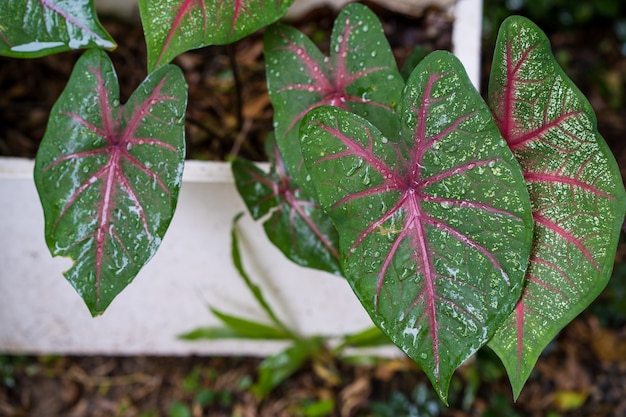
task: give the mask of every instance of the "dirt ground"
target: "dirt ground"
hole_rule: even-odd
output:
[[[353,365],[336,360],[323,368],[307,366],[261,401],[247,389],[256,378],[260,359],[229,357],[110,357],[0,356],[0,416],[245,416],[439,416],[626,417],[626,320],[605,307],[624,295],[625,272],[613,278],[620,281],[597,304],[568,326],[546,350],[516,404],[512,402],[510,386],[497,359],[485,351],[458,371],[451,386],[451,407],[445,408],[434,396],[424,375],[410,361],[380,361],[366,365]],[[272,112],[265,86],[260,33],[229,47],[211,47],[181,55],[175,62],[182,67],[190,87],[187,120],[188,158],[220,161],[235,154],[254,160],[263,160],[263,140],[272,127]],[[33,157],[44,132],[50,108],[63,89],[79,53],[69,53],[27,61],[0,58],[0,155]],[[564,33],[549,33],[556,55],[572,65],[566,69],[589,98],[598,115],[599,126],[626,177],[626,111],[622,94],[626,61],[614,39],[601,26]],[[450,23],[443,14],[433,9],[417,20],[378,10],[400,64],[410,54],[410,46],[420,43],[431,49],[450,49]],[[122,102],[145,77],[145,47],[141,30],[116,21],[103,22],[120,46],[111,56],[119,73]],[[327,9],[318,10],[296,25],[324,47],[334,15]],[[491,47],[485,46],[484,69],[488,75]]]
[[[485,416],[518,417],[622,417],[626,415],[626,330],[604,328],[592,314],[585,314],[567,327],[543,354],[517,402],[513,403],[509,384],[497,359],[485,351],[458,370],[451,384],[450,408],[444,407],[435,396],[423,374],[409,360],[381,360],[369,365],[349,365],[336,360],[323,369],[307,366],[261,401],[247,389],[256,378],[259,359],[231,357],[7,357],[0,359],[4,381],[0,388],[0,416],[94,416],[240,416],[244,417],[319,416],[433,416],[456,417]],[[331,411],[323,414],[306,413],[315,404],[330,404]]]

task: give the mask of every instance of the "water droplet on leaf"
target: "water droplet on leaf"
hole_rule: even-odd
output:
[[[355,174],[363,165],[363,159],[359,158],[356,161],[350,168],[346,173],[347,176],[351,176]]]
[[[368,185],[371,183],[371,179],[369,175],[369,171],[368,173],[367,169],[363,177],[362,183],[367,186]]]

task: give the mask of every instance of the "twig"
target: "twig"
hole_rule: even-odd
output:
[[[237,127],[239,131],[241,131],[244,123],[242,105],[243,107],[242,90],[242,86],[237,63],[235,49],[234,44],[230,44],[228,47],[228,53],[233,77],[235,89],[235,103],[236,107]]]
[[[228,159],[234,159],[238,155],[243,143],[247,136],[252,126],[252,122],[253,122],[252,118],[245,118],[242,126],[236,137],[233,145],[229,153]]]

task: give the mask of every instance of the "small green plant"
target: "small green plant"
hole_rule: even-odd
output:
[[[391,417],[396,416],[419,417],[434,417],[439,416],[443,408],[440,401],[428,389],[426,385],[422,383],[417,385],[409,396],[397,391],[392,392],[388,402],[375,402],[370,405],[371,417]]]
[[[259,376],[257,381],[249,388],[259,398],[263,398],[279,385],[309,362],[325,367],[348,348],[365,348],[378,346],[390,343],[389,339],[375,327],[339,338],[333,338],[320,335],[304,337],[291,330],[276,314],[263,294],[262,289],[254,283],[244,268],[241,255],[236,225],[242,214],[238,214],[234,219],[231,235],[231,255],[234,264],[245,285],[265,314],[270,324],[231,315],[211,307],[210,312],[222,322],[223,326],[198,328],[179,337],[184,340],[199,340],[206,339],[215,340],[224,339],[273,340],[289,342],[289,346],[280,352],[263,360],[258,368]],[[324,406],[311,404],[304,408],[314,410]],[[329,344],[330,339],[339,339],[333,348]]]
[[[231,407],[233,402],[234,392],[229,389],[216,389],[215,384],[217,373],[214,369],[196,366],[184,377],[181,387],[185,395],[191,396],[190,404],[184,401],[177,400],[172,402],[169,406],[169,413],[171,417],[175,417],[189,415],[193,415],[193,409],[210,410],[215,410],[216,408],[227,409]],[[248,382],[242,381],[239,386],[242,390],[248,388]]]
[[[294,262],[344,276],[376,325],[423,369],[444,403],[453,371],[486,344],[502,359],[517,398],[540,353],[552,338],[596,298],[609,279],[626,207],[626,196],[617,164],[598,131],[592,107],[554,60],[548,39],[536,25],[521,16],[503,21],[495,48],[487,103],[476,92],[459,61],[447,51],[416,55],[415,66],[399,72],[376,16],[364,5],[350,4],[337,17],[327,58],[304,35],[279,22],[266,28],[264,43],[270,98],[275,109],[275,143],[267,141],[273,165],[269,175],[242,161],[232,164],[239,189],[254,218],[269,217],[264,226],[269,238]],[[75,48],[93,48],[80,58],[65,90],[53,108],[35,165],[35,180],[45,214],[46,240],[52,254],[70,257],[75,263],[65,274],[95,316],[102,313],[120,291],[128,285],[157,250],[174,213],[183,169],[186,85],[180,69],[168,63],[182,51],[211,44],[232,42],[281,18],[292,1],[230,0],[138,0],[148,48],[148,76],[124,106],[119,101],[115,72],[103,49],[116,46],[99,24],[91,1],[30,0],[23,2],[0,1],[0,54],[19,57],[33,57]],[[281,323],[243,272],[237,254],[234,262],[273,325],[265,325],[213,310],[226,327],[211,330],[213,337],[257,337],[292,340],[292,345],[279,356],[267,358],[256,387],[262,395],[320,350],[322,339],[300,339]]]

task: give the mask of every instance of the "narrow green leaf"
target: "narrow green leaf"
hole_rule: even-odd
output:
[[[34,176],[45,217],[46,242],[53,256],[67,256],[75,263],[64,275],[84,300],[93,316],[101,314],[120,291],[128,285],[158,249],[174,213],[181,184],[185,150],[184,135],[184,121],[187,88],[181,69],[169,65],[149,75],[133,94],[126,105],[120,107],[118,82],[111,62],[104,51],[93,49],[84,53],[76,64],[67,86],[52,109],[47,128],[36,158]]]
[[[402,127],[395,137],[387,138],[369,122],[353,114],[329,106],[311,110],[301,128],[301,149],[317,192],[317,199],[332,218],[339,232],[344,274],[376,325],[423,368],[444,403],[452,373],[464,361],[486,343],[513,308],[520,295],[532,239],[532,223],[529,198],[520,168],[499,132],[486,105],[472,85],[458,59],[446,52],[434,52],[424,59],[413,72],[405,89],[401,107]]]
[[[292,340],[296,338],[291,332],[285,332],[284,330],[251,320],[245,319],[224,313],[211,307],[211,312],[225,324],[229,328],[236,332],[240,338],[255,339],[268,340],[272,339],[287,340]]]
[[[392,135],[400,129],[396,112],[404,82],[397,69],[397,65],[380,23],[374,13],[361,4],[349,4],[341,12],[335,21],[331,37],[330,56],[326,58],[309,38],[295,29],[278,23],[267,29],[264,39],[264,47],[269,95],[275,112],[274,121],[277,143],[288,170],[294,181],[311,195],[315,192],[309,184],[307,169],[303,162],[299,144],[299,126],[303,117],[313,108],[324,105],[332,105],[358,114],[368,119],[386,135]]]
[[[209,45],[232,43],[274,22],[284,15],[294,0],[139,0],[139,8],[147,45],[148,59],[148,66],[151,70],[167,63],[183,52]]]
[[[240,252],[236,226],[237,221],[242,217],[243,213],[240,213],[234,218],[231,233],[231,256],[235,267],[245,284],[261,307],[272,321],[283,333],[292,335],[292,333],[284,323],[280,320],[266,300],[259,286],[253,283],[243,266]]]
[[[200,327],[189,332],[182,334],[178,336],[179,339],[191,341],[204,340],[236,339],[239,338],[248,338],[242,335],[234,329],[227,327]]]
[[[33,58],[69,50],[85,48],[98,48],[113,49],[117,46],[114,41],[98,21],[94,5],[92,0],[75,0],[70,2],[58,0],[0,0],[0,55],[24,58]]]
[[[293,181],[272,138],[268,138],[265,143],[272,168],[267,174],[252,163],[240,159],[232,162],[232,169],[236,186],[253,218],[258,219],[270,212],[270,216],[264,221],[264,229],[271,242],[284,253],[286,257],[301,266],[318,269],[339,275],[341,271],[339,262],[338,235],[330,219],[313,199]]]
[[[523,295],[516,308],[489,344],[503,361],[512,384],[515,397],[519,394],[541,352],[557,333],[597,297],[610,277],[618,239],[626,208],[626,195],[616,162],[596,127],[596,118],[589,103],[559,66],[552,54],[549,41],[543,32],[527,19],[513,16],[502,24],[497,42],[489,87],[490,105],[500,130],[522,167],[531,198],[535,225],[535,238]]]

